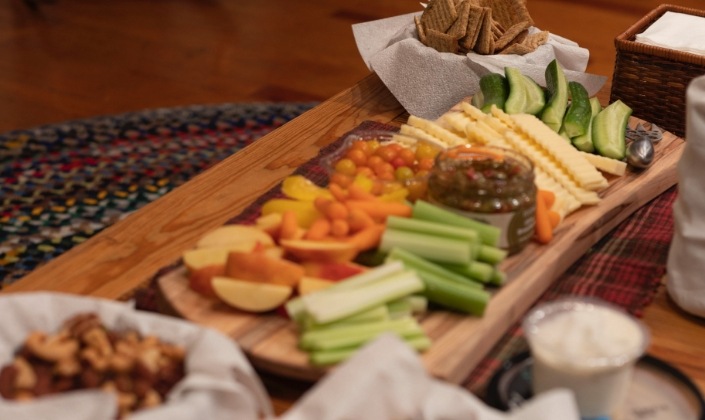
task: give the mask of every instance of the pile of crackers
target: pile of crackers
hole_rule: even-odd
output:
[[[423,13],[415,18],[416,27],[419,40],[425,45],[441,52],[464,54],[471,52],[484,55],[499,54],[516,54],[523,55],[533,51],[548,40],[548,30],[529,34],[529,29],[533,24],[524,0],[430,0]]]

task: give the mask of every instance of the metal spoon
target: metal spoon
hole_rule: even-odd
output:
[[[626,157],[628,164],[629,164],[637,168],[646,168],[650,166],[654,158],[654,147],[651,141],[648,137],[642,137],[642,138],[634,141],[627,147]]]

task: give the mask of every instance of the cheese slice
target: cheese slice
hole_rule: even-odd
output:
[[[407,124],[417,128],[438,139],[447,144],[451,147],[466,144],[465,140],[437,123],[433,121],[410,115],[407,121]]]
[[[580,152],[589,162],[599,170],[609,174],[619,176],[623,176],[626,172],[627,163],[626,162],[607,157],[585,152]]]

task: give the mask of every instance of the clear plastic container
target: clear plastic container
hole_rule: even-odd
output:
[[[537,307],[524,318],[523,327],[534,361],[532,371],[532,385],[535,394],[558,388],[567,388],[573,391],[581,416],[585,419],[604,417],[618,419],[631,383],[634,364],[644,353],[649,341],[649,334],[643,324],[620,308],[598,299],[572,297],[557,300]]]

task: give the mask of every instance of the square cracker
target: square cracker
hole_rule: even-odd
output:
[[[458,17],[458,14],[453,0],[431,0],[428,4],[421,16],[421,22],[428,32],[432,29],[445,34]]]
[[[477,40],[483,20],[485,9],[482,7],[470,4],[468,11],[468,15],[467,28],[464,36],[460,39],[459,43],[462,48],[467,51],[472,50]],[[468,0],[469,4],[470,0]]]
[[[528,22],[529,26],[533,25],[533,21],[530,16],[528,9],[525,2],[521,0],[483,0],[487,6],[491,7],[493,11],[493,17],[503,27],[507,29],[520,22]]]
[[[481,25],[477,40],[473,48],[476,53],[486,55],[494,53],[494,37],[492,31],[492,17],[493,13],[491,8],[484,8],[482,25]]]
[[[507,29],[495,42],[495,50],[501,50],[508,46],[519,34],[526,30],[531,26],[528,21],[523,21],[515,24]]]
[[[457,39],[445,33],[432,29],[427,29],[426,34],[426,38],[428,43],[426,45],[435,49],[440,52],[449,52],[454,53],[458,52],[458,48]]]
[[[463,0],[457,5],[456,5],[458,16],[454,23],[451,26],[446,33],[452,36],[458,40],[466,35],[469,17],[470,5],[471,7],[470,0]]]

